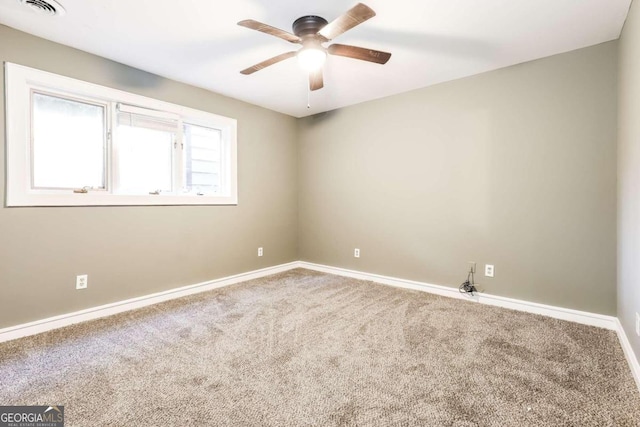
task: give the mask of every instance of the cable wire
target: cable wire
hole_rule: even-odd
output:
[[[473,268],[470,268],[466,281],[460,285],[459,290],[460,293],[470,293],[473,297],[473,293],[478,291],[475,287],[474,277],[474,273]]]

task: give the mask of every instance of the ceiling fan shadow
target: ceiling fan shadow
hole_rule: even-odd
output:
[[[326,111],[314,114],[309,116],[304,119],[306,122],[307,127],[311,128],[322,125],[325,122],[334,120],[336,117],[342,113],[342,109],[335,109]]]
[[[114,81],[123,86],[129,88],[137,88],[141,89],[148,88],[155,88],[164,84],[164,78],[156,74],[138,69],[121,63],[110,61],[106,61],[104,67],[109,75]]]

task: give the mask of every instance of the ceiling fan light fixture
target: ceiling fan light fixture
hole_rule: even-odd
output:
[[[384,65],[392,57],[390,53],[355,46],[332,43],[326,49],[322,43],[327,43],[349,30],[361,24],[376,15],[372,9],[362,3],[358,3],[353,7],[330,23],[323,18],[315,15],[306,15],[295,20],[292,26],[293,33],[250,19],[239,21],[238,25],[276,37],[291,43],[303,45],[301,49],[289,51],[273,57],[240,71],[244,75],[249,75],[297,55],[300,67],[308,72],[310,92],[324,88],[324,80],[322,67],[326,60],[327,55],[335,55]]]
[[[323,49],[312,47],[306,47],[299,50],[297,54],[298,61],[301,68],[308,71],[316,71],[322,67],[326,59],[327,54]]]

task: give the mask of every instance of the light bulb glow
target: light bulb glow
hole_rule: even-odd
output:
[[[297,56],[300,67],[308,71],[315,71],[322,67],[326,59],[326,52],[322,50],[314,48],[303,48],[298,52]]]

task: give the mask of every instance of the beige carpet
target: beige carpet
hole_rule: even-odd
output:
[[[517,426],[640,426],[640,397],[614,332],[518,312],[304,270],[295,270],[281,274],[0,345],[0,404],[63,404],[68,426]]]

